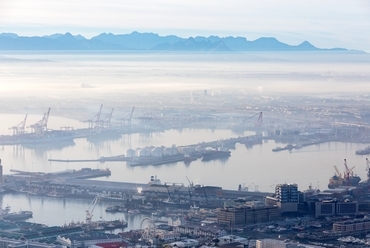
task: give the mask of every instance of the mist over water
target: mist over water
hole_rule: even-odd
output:
[[[364,53],[337,53],[333,52],[309,53],[302,52],[258,53],[218,53],[214,54],[204,53],[127,53],[102,52],[11,52],[3,53],[0,62],[0,79],[2,83],[1,97],[43,97],[47,100],[69,101],[84,98],[104,97],[145,93],[158,93],[163,94],[173,92],[188,92],[207,89],[217,93],[227,91],[242,90],[249,94],[314,93],[320,92],[325,93],[345,93],[361,92],[366,88],[370,74],[369,70],[370,56]],[[82,88],[80,84],[88,84],[91,88]]]

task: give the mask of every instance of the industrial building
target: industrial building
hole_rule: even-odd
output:
[[[329,200],[331,201],[324,201],[316,202],[315,205],[315,216],[316,218],[333,216],[355,216],[357,215],[359,211],[358,212],[359,207],[358,202],[354,201],[346,201],[340,202],[342,201]]]
[[[333,230],[334,232],[347,233],[366,233],[370,231],[370,219],[366,218],[362,218],[364,219],[357,219],[342,221],[333,223]]]
[[[0,247],[3,248],[7,247],[12,248],[58,248],[62,246],[51,244],[50,244],[35,242],[21,240],[11,239],[0,237]]]
[[[241,207],[235,208],[228,208],[218,209],[217,214],[217,218],[218,224],[222,225],[233,226],[240,226],[252,224],[268,222],[276,220],[280,217],[280,212],[277,206],[261,206],[253,208],[245,206]]]

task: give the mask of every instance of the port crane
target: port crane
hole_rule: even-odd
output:
[[[353,170],[355,167],[354,165],[352,168],[348,168],[346,159],[344,159],[345,170],[346,170],[344,174],[345,176],[346,183],[349,185],[350,183],[350,177],[353,176]]]
[[[50,113],[51,108],[50,107],[46,113],[44,113],[43,118],[34,124],[28,127],[31,127],[34,133],[38,135],[43,136],[44,134],[47,130],[47,126]]]
[[[135,108],[136,107],[133,107],[130,113],[127,114],[124,118],[120,119],[123,123],[126,123],[130,128],[131,126],[131,122],[132,118]]]
[[[340,174],[339,170],[335,164],[334,167],[336,171],[338,177],[341,178],[341,172]]]
[[[93,214],[95,207],[98,202],[100,198],[98,195],[96,196],[95,197],[91,203],[89,207],[86,211],[86,218],[85,220],[86,224],[91,224],[91,219],[92,221]]]
[[[114,108],[112,108],[111,112],[103,119],[102,124],[104,128],[110,128],[111,126],[111,119],[113,114]]]
[[[13,135],[20,135],[25,133],[25,128],[26,122],[28,115],[29,114],[26,114],[24,120],[22,122],[15,126],[9,128],[9,130],[13,130]]]
[[[188,189],[190,200],[191,202],[192,198],[192,197],[194,189],[194,183],[190,181],[188,177],[186,176],[187,181],[189,182]]]
[[[90,130],[99,131],[101,126],[101,120],[100,120],[103,104],[101,104],[99,111],[98,110],[97,114],[91,119],[83,122],[88,122],[89,124],[89,128]]]

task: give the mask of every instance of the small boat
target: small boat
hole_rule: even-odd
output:
[[[128,214],[139,214],[140,213],[139,210],[135,209],[133,210],[128,210]]]
[[[104,211],[109,212],[118,212],[120,207],[118,206],[110,206],[104,209],[106,210]]]

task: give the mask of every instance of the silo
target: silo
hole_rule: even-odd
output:
[[[135,150],[135,154],[138,158],[139,155],[139,150],[140,152],[141,148],[136,148]]]
[[[165,149],[164,147],[164,151],[163,154],[166,156],[171,156],[173,152],[172,150],[173,148],[166,147]]]
[[[143,148],[138,151],[138,155],[139,157],[143,157],[150,156],[150,150],[146,148]]]
[[[177,147],[173,147],[171,148],[172,152],[172,155],[176,155],[180,152],[178,152],[178,148]]]
[[[135,157],[136,155],[136,151],[132,149],[127,149],[125,153],[125,156],[128,157]]]
[[[156,147],[152,149],[151,152],[151,156],[156,157],[162,157],[163,153],[162,149],[158,147]]]

